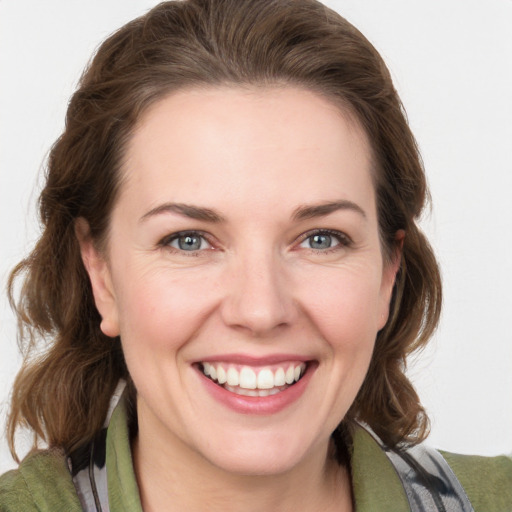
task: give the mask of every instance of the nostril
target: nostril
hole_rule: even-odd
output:
[[[226,324],[236,328],[250,331],[252,335],[257,336],[285,328],[290,325],[292,316],[285,306],[282,302],[256,302],[254,297],[247,297],[224,305],[223,312],[223,317]]]

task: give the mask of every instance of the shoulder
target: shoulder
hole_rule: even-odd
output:
[[[457,495],[464,501],[464,494],[467,496],[474,512],[512,512],[512,458],[504,456],[494,457],[469,456],[434,450],[423,444],[403,450],[395,451],[387,449],[373,432],[365,426],[361,426],[353,432],[353,446],[351,462],[354,495],[356,500],[357,509],[361,511],[389,510],[395,512],[416,510],[411,504],[427,504],[422,510],[438,510],[435,505],[440,498],[447,508],[452,511],[454,497],[458,500]]]
[[[0,512],[28,512],[32,511],[45,512],[67,512],[80,511],[81,509],[67,465],[65,457],[59,450],[46,450],[33,453],[24,459],[17,470],[9,471],[0,477]]]
[[[443,451],[441,453],[459,480],[476,512],[500,512],[512,510],[512,457],[503,456],[489,457],[455,454]]]

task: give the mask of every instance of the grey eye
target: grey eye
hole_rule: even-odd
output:
[[[209,247],[209,245],[206,241],[203,236],[193,233],[188,233],[177,236],[169,242],[169,245],[174,248],[183,251],[189,251],[187,252],[197,251]]]
[[[182,237],[178,238],[178,244],[180,249],[185,250],[199,250],[201,246],[202,241],[200,237],[187,235]]]
[[[310,236],[307,240],[309,243],[309,247],[313,249],[319,250],[331,248],[333,245],[337,245],[337,243],[333,244],[333,236],[326,234],[317,234]]]
[[[350,242],[344,234],[340,232],[333,232],[321,230],[318,230],[314,232],[306,233],[300,245],[300,247],[317,251],[325,251],[329,249],[333,249],[338,247],[341,248],[350,244]]]

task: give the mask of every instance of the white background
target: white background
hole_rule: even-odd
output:
[[[445,305],[441,326],[429,349],[412,365],[410,372],[432,420],[431,445],[464,453],[493,454],[512,451],[512,329],[508,326],[512,313],[512,0],[331,0],[328,4],[350,20],[374,43],[389,65],[423,154],[433,198],[433,211],[423,222],[441,261],[445,287]],[[111,31],[156,4],[151,0],[0,0],[0,285],[4,288],[9,269],[27,252],[37,235],[35,204],[40,184],[39,170],[49,147],[62,130],[66,103],[87,60],[97,46]],[[15,335],[15,322],[3,293],[0,302],[0,420],[5,421],[9,392],[19,363]],[[0,473],[15,465],[9,457],[3,435],[0,439]]]

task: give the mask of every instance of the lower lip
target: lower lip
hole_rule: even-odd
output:
[[[314,372],[313,364],[309,363],[305,373],[299,381],[277,394],[263,397],[255,397],[236,394],[215,383],[198,370],[202,381],[207,390],[214,399],[236,412],[243,414],[266,415],[274,414],[286,408],[298,400],[304,392]]]

